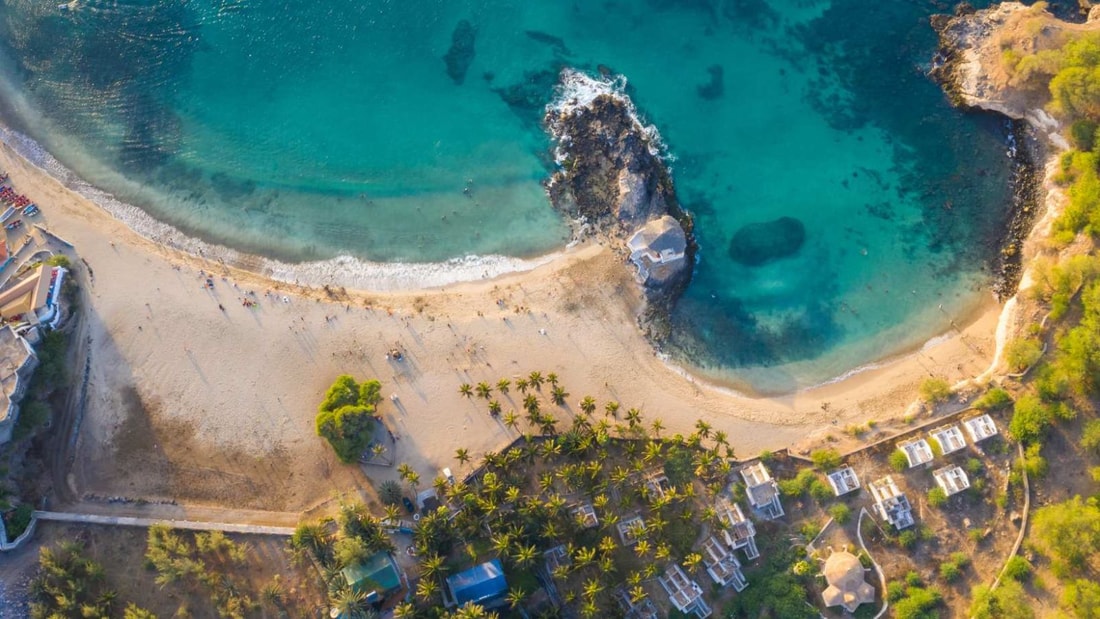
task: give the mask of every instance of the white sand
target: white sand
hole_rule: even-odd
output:
[[[847,424],[901,417],[914,399],[920,381],[934,374],[954,382],[981,373],[989,364],[999,308],[991,302],[963,329],[922,350],[835,383],[774,399],[750,399],[705,385],[662,364],[636,327],[637,292],[626,267],[607,249],[593,243],[566,251],[531,271],[431,290],[351,293],[348,301],[320,302],[323,293],[275,283],[256,274],[227,267],[148,240],[99,207],[65,187],[6,148],[0,148],[0,168],[9,171],[16,187],[40,205],[51,229],[72,242],[95,275],[90,283],[86,267],[77,270],[86,290],[87,336],[91,338],[93,365],[89,403],[72,483],[79,493],[182,496],[200,502],[234,501],[275,509],[301,510],[326,499],[334,491],[368,487],[368,480],[357,467],[340,467],[313,429],[314,407],[338,373],[382,379],[385,393],[398,395],[398,407],[387,398],[380,408],[399,439],[397,460],[410,462],[429,481],[443,465],[461,472],[452,455],[461,446],[476,454],[501,447],[517,435],[487,415],[485,401],[458,396],[457,385],[524,375],[533,370],[558,373],[573,409],[585,394],[639,408],[648,420],[659,416],[670,432],[690,433],[697,418],[727,432],[738,454],[745,456],[833,433]],[[123,466],[119,436],[137,422],[126,414],[126,388],[133,387],[145,405],[154,438],[147,459],[127,460],[154,464]],[[407,353],[404,362],[387,361],[384,352],[397,344]],[[205,291],[199,269],[217,272],[215,290]],[[240,299],[249,290],[258,294],[258,309],[243,308]],[[514,392],[501,400],[507,412],[523,399]],[[392,470],[369,469],[370,476],[394,478]],[[556,414],[567,423],[571,410]]]

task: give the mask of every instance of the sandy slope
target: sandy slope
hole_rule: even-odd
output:
[[[933,373],[953,381],[976,375],[990,364],[998,307],[990,302],[967,328],[926,349],[838,383],[776,399],[749,399],[701,384],[664,366],[641,336],[633,318],[638,299],[628,271],[609,249],[593,244],[574,249],[533,271],[433,290],[411,292],[359,293],[324,302],[322,290],[296,289],[154,244],[4,148],[0,148],[0,167],[10,172],[17,188],[40,204],[52,230],[73,243],[88,266],[81,269],[93,363],[89,404],[72,481],[78,493],[156,497],[266,509],[297,510],[319,505],[336,491],[370,488],[370,479],[355,467],[340,466],[313,430],[313,415],[321,393],[339,373],[380,378],[398,403],[383,401],[383,415],[398,437],[397,460],[410,462],[427,481],[444,465],[461,472],[452,455],[461,446],[477,455],[507,443],[516,435],[488,416],[484,400],[460,398],[457,384],[524,375],[532,370],[558,373],[573,407],[557,415],[567,420],[584,394],[641,408],[646,418],[660,417],[670,431],[689,432],[699,417],[728,434],[739,455],[791,445],[850,424],[901,416],[913,400],[919,382]],[[384,353],[395,345],[406,351],[404,362],[388,361]],[[214,290],[205,290],[200,270],[214,271]],[[247,291],[255,292],[258,306],[249,310],[240,301]],[[393,470],[368,469],[371,478],[394,478]],[[506,410],[520,405],[516,392],[501,400]]]

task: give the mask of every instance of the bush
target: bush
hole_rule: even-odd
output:
[[[1016,466],[1021,469],[1027,472],[1028,476],[1033,479],[1037,479],[1046,475],[1048,468],[1048,464],[1045,458],[1041,454],[1042,444],[1035,443],[1028,446],[1023,459],[1017,461]]]
[[[1084,501],[1078,496],[1070,500],[1041,507],[1034,514],[1032,525],[1033,540],[1037,548],[1052,560],[1052,567],[1059,576],[1084,572],[1092,568],[1100,555],[1100,508],[1094,498]]]
[[[71,268],[71,262],[69,258],[62,254],[55,254],[46,260],[46,264],[53,267],[61,267],[67,269]]]
[[[1006,390],[999,388],[993,388],[988,391],[972,404],[977,409],[985,411],[994,410],[1004,407],[1012,403],[1013,401],[1010,395]]]
[[[1018,441],[1025,443],[1030,443],[1040,439],[1053,422],[1054,416],[1052,409],[1037,396],[1029,394],[1017,400],[1014,407],[1014,412],[1009,427],[1009,433]]]
[[[886,596],[889,602],[893,603],[905,597],[907,588],[904,582],[893,581],[888,583],[887,587]]]
[[[379,488],[379,498],[384,504],[391,505],[398,505],[401,501],[403,494],[402,489],[399,483],[393,480],[386,480]]]
[[[938,486],[931,489],[928,493],[928,501],[929,505],[935,508],[941,508],[947,501],[947,496],[945,491]]]
[[[1005,564],[1004,575],[1007,578],[1018,581],[1022,581],[1031,576],[1031,566],[1029,562],[1021,556],[1015,555]]]
[[[1040,359],[1043,353],[1042,344],[1037,338],[1019,338],[1009,342],[1005,349],[1005,361],[1011,371],[1016,372],[1021,372],[1029,368]]]
[[[908,458],[904,452],[900,450],[896,450],[889,455],[889,463],[892,468],[898,472],[905,472],[909,467]]]
[[[952,396],[952,390],[950,385],[946,380],[936,377],[926,379],[922,382],[919,388],[920,398],[928,404],[935,405],[943,402]]]
[[[1003,580],[996,590],[991,591],[988,587],[983,585],[974,588],[972,595],[972,601],[969,610],[969,616],[973,619],[1031,619],[1035,614],[1021,585],[1016,580]]]
[[[1080,151],[1092,151],[1095,140],[1095,136],[1097,128],[1097,123],[1091,120],[1082,119],[1074,122],[1070,128],[1070,137],[1074,148]]]
[[[838,451],[832,448],[817,450],[812,452],[810,457],[816,467],[824,471],[834,469],[839,467],[841,463],[841,457]]]
[[[974,476],[978,475],[984,470],[984,465],[980,459],[976,458],[968,458],[966,465],[966,469],[969,475]]]
[[[930,612],[942,602],[942,596],[936,589],[926,589],[918,587],[910,587],[907,591],[905,597],[897,602],[894,607],[894,616],[898,619],[922,619],[933,616]]]
[[[1084,618],[1100,617],[1100,583],[1084,579],[1077,579],[1067,584],[1060,599],[1062,608],[1072,613],[1076,617]]]
[[[902,548],[908,550],[912,549],[916,544],[918,540],[918,534],[911,529],[907,529],[899,534],[897,540],[898,545]]]
[[[851,510],[846,504],[838,503],[830,507],[828,511],[829,515],[839,524],[843,525],[849,521],[851,517]]]
[[[327,440],[333,448],[339,460],[345,463],[355,462],[370,444],[373,434],[373,417],[378,403],[381,399],[381,384],[376,380],[368,380],[359,385],[351,375],[340,375],[327,392],[315,420],[317,434]]]
[[[32,505],[27,503],[23,503],[10,512],[4,515],[4,519],[8,540],[12,541],[24,532],[30,524],[34,510]]]
[[[950,583],[956,581],[961,574],[961,568],[952,562],[946,562],[939,565],[939,572],[940,578],[946,582]]]
[[[1100,455],[1100,420],[1094,419],[1087,422],[1084,426],[1080,443],[1081,447],[1085,450],[1090,452],[1094,455]]]

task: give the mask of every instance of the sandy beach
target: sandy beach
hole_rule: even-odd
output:
[[[841,435],[844,426],[875,420],[879,432],[912,410],[920,381],[935,375],[956,383],[987,371],[996,348],[994,336],[1001,307],[990,300],[952,331],[923,348],[837,382],[778,398],[752,399],[704,383],[663,363],[640,333],[634,317],[640,298],[630,272],[613,251],[593,241],[520,266],[531,270],[427,289],[394,291],[392,281],[364,282],[361,290],[322,289],[334,274],[323,270],[282,273],[278,276],[313,288],[278,282],[238,266],[264,270],[260,262],[206,248],[201,257],[143,237],[99,206],[78,195],[3,145],[0,162],[17,189],[39,204],[50,229],[75,245],[78,277],[83,289],[85,318],[79,337],[90,345],[91,365],[87,406],[69,484],[74,495],[121,496],[301,512],[325,503],[336,492],[361,490],[369,498],[373,481],[396,478],[394,469],[340,465],[312,426],[320,395],[339,373],[382,380],[386,396],[380,412],[396,437],[396,461],[409,463],[428,481],[445,465],[462,474],[453,452],[466,447],[476,458],[511,441],[518,433],[488,415],[486,401],[459,396],[457,385],[524,376],[533,370],[556,373],[569,393],[568,406],[554,412],[566,424],[584,395],[640,409],[646,419],[660,418],[669,432],[691,433],[698,418],[727,433],[739,457]],[[522,396],[513,391],[500,399],[505,411],[519,407]],[[400,362],[386,357],[395,346],[405,354]]]

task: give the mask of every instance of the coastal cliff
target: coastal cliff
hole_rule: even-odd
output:
[[[1041,8],[1014,2],[1005,2],[977,12],[965,4],[959,5],[955,15],[933,15],[932,25],[939,35],[940,47],[930,73],[941,85],[953,103],[962,108],[987,111],[1005,116],[1013,122],[1008,154],[1015,161],[1014,197],[1017,206],[1005,232],[999,263],[995,267],[998,280],[994,286],[995,295],[1002,300],[1014,295],[1020,283],[1024,266],[1024,247],[1044,210],[1043,199],[1059,195],[1052,176],[1057,166],[1047,165],[1069,146],[1063,134],[1063,125],[1045,109],[1051,98],[1046,82],[1013,70],[1012,54],[1031,55],[1059,47],[1065,41],[1067,32],[1084,30],[1100,24],[1073,24],[1058,20]],[[1096,19],[1098,13],[1094,9],[1089,20]]]
[[[556,145],[555,158],[560,167],[547,184],[547,189],[554,207],[593,230],[603,234],[624,254],[628,254],[647,301],[643,319],[651,334],[662,331],[659,326],[666,321],[668,311],[690,281],[695,248],[691,217],[679,206],[670,174],[661,156],[661,147],[655,129],[642,123],[628,97],[621,92],[621,84],[595,79],[567,69],[562,75],[559,100],[548,107],[544,122]]]

